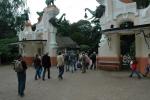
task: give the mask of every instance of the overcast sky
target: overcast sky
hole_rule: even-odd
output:
[[[62,13],[66,13],[66,19],[70,21],[71,23],[74,22],[75,22],[81,19],[84,19],[84,15],[85,13],[84,9],[88,7],[89,8],[93,10],[94,10],[97,8],[95,7],[99,5],[97,1],[95,0],[56,0],[55,3],[55,4],[60,10],[60,14],[58,16],[59,18]],[[38,17],[36,13],[37,11],[41,11],[46,7],[45,0],[27,0],[27,4],[30,10],[30,19],[32,23],[32,24],[37,22],[37,19]],[[88,13],[89,18],[90,17],[90,13]]]

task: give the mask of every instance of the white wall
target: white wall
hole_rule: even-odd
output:
[[[38,55],[38,48],[42,48],[42,45],[41,44],[37,44],[33,42],[32,43],[30,42],[26,43],[24,43],[23,52],[23,56],[30,57],[34,57],[37,53]]]
[[[103,38],[103,40],[101,44],[100,42],[99,52],[98,56],[101,57],[116,57],[120,56],[120,36],[116,34],[112,35],[109,34],[110,37],[111,35],[111,45],[109,48],[108,43],[108,42],[106,38]],[[143,34],[138,34],[140,35],[136,35],[135,38],[135,43],[136,57],[147,57],[150,52],[150,48],[149,50],[148,47],[145,41]],[[145,32],[147,31],[144,32],[149,33],[149,31]],[[149,46],[150,44],[150,39],[149,41]]]
[[[105,2],[106,10],[104,15],[101,19],[101,22],[102,30],[110,29],[110,26],[113,25],[114,25],[114,28],[118,28],[118,27],[120,23],[120,22],[127,21],[133,21],[134,23],[134,25],[138,25],[149,24],[150,22],[150,4],[147,8],[143,9],[137,9],[136,4],[135,2],[127,4],[122,2],[118,0],[105,0]]]
[[[136,35],[136,57],[147,57],[150,52],[150,48],[149,50],[145,42],[144,37],[141,33],[140,35]],[[149,43],[150,45],[150,40]]]
[[[104,16],[102,17],[100,23],[101,21],[102,30],[110,29],[110,26],[113,25],[114,25],[114,28],[118,28],[120,23],[124,21],[133,21],[134,23],[134,25],[139,25],[150,24],[150,4],[147,8],[143,9],[136,9],[136,3],[124,4],[126,3],[121,2],[118,0],[105,0],[106,11]],[[111,47],[108,46],[108,44],[107,40],[103,41],[103,43],[100,43],[101,47],[99,47],[99,57],[115,57],[119,55],[120,55],[120,38],[119,36],[115,34],[116,35],[110,35],[112,39],[111,43]],[[147,57],[148,53],[150,53],[150,48],[149,50],[145,42],[143,35],[137,35],[135,40],[136,42],[136,57]],[[149,31],[148,34],[150,31],[150,29]],[[97,0],[99,1],[101,0]]]
[[[116,34],[112,34],[114,35],[110,35],[111,39],[110,44],[110,46],[108,46],[108,41],[106,40],[101,43],[100,42],[101,47],[99,47],[99,55],[97,56],[102,57],[118,57],[120,54],[120,36]]]

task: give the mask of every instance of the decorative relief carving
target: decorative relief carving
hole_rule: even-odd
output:
[[[135,2],[129,4],[125,4],[120,1],[116,0],[114,0],[113,4],[114,6],[114,10],[113,8],[114,13],[113,18],[116,19],[117,17],[118,16],[122,14],[126,14],[131,13],[135,14],[136,17],[137,13],[136,4]]]

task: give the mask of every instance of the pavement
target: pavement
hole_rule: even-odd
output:
[[[16,74],[13,69],[12,66],[0,66],[0,100],[150,100],[150,78],[145,78],[139,79],[135,77],[136,78],[130,78],[128,77],[130,73],[131,72],[118,72],[100,71],[102,70],[96,71],[87,71],[87,73],[83,74],[78,70],[78,71],[74,73],[68,72],[64,74],[64,80],[59,81],[57,77],[58,73],[58,72],[57,68],[52,68],[51,71],[51,79],[46,79],[45,81],[39,80],[34,80],[34,78],[35,70],[32,68],[28,68],[27,73],[27,81],[26,85],[25,96],[22,98],[18,96],[17,91],[17,79]]]

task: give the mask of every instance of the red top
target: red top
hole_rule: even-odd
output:
[[[137,68],[137,65],[138,64],[134,63],[132,65],[131,63],[131,68],[134,72]]]

